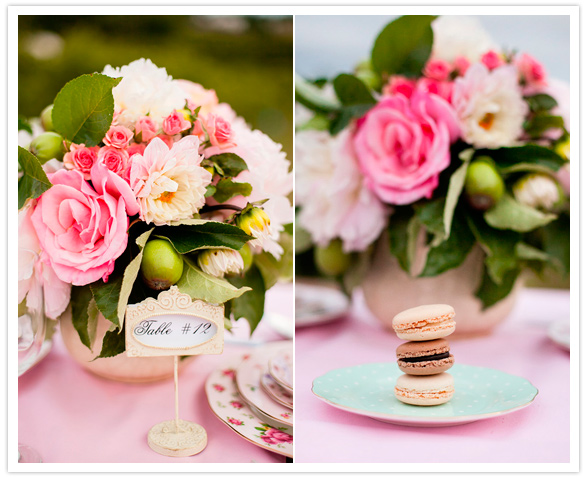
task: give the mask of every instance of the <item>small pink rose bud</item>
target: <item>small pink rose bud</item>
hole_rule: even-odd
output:
[[[97,155],[98,162],[104,164],[109,170],[122,177],[125,175],[129,160],[129,155],[127,151],[113,146],[105,146],[100,149]]]
[[[175,109],[169,116],[164,119],[162,124],[163,130],[166,134],[172,136],[180,133],[185,130],[189,129],[191,125],[190,121],[186,120],[183,114],[182,114]]]
[[[149,142],[152,138],[156,136],[159,128],[156,123],[151,117],[147,116],[142,116],[136,121],[135,126],[135,137],[139,137],[139,142]]]
[[[470,66],[470,62],[469,61],[466,57],[460,56],[455,59],[454,64],[454,68],[457,72],[459,76],[464,76],[466,72]]]
[[[403,76],[399,75],[395,75],[390,78],[388,83],[383,88],[383,95],[390,96],[396,94],[401,94],[406,97],[410,98],[415,88],[415,81],[409,79]]]
[[[133,132],[126,127],[121,125],[111,126],[103,140],[104,144],[114,147],[119,148],[125,148],[133,136]]]
[[[490,71],[506,63],[502,56],[493,50],[490,50],[482,56],[481,61]]]
[[[97,160],[97,153],[99,146],[88,148],[83,144],[79,144],[79,145],[72,143],[70,147],[70,151],[65,154],[63,158],[64,168],[70,170],[77,170],[83,174],[85,180],[90,180],[90,171],[92,167]]]
[[[452,69],[451,65],[448,62],[438,59],[428,61],[424,68],[423,72],[425,76],[431,79],[439,81],[443,81],[448,79]]]
[[[229,122],[222,118],[211,113],[207,116],[205,125],[211,144],[220,148],[223,149],[235,146],[234,137],[234,133]]]

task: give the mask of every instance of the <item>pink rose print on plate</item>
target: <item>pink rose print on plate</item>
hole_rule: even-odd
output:
[[[239,409],[243,408],[243,404],[241,402],[237,401],[230,401],[230,403],[234,408]]]
[[[290,435],[284,432],[274,428],[269,427],[265,429],[259,428],[256,429],[263,431],[261,433],[261,438],[265,443],[275,445],[286,443],[292,443],[294,438]]]
[[[244,422],[240,420],[233,418],[227,418],[228,422],[234,425],[240,426],[244,425]]]
[[[223,392],[225,389],[225,387],[219,384],[214,384],[213,386],[215,390],[219,392]]]
[[[287,413],[284,413],[280,414],[283,418],[288,419],[292,418],[291,417],[291,414]]]
[[[235,371],[232,369],[228,369],[223,371],[222,372],[223,375],[232,378],[230,379],[234,379],[235,375]]]

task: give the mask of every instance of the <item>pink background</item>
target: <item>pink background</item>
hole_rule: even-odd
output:
[[[147,433],[154,424],[174,418],[174,389],[173,380],[149,384],[124,384],[100,378],[86,371],[69,356],[58,334],[54,339],[54,347],[46,358],[19,379],[19,442],[35,448],[41,455],[43,462],[69,463],[174,462],[191,462],[224,463],[237,462],[278,463],[287,461],[285,457],[268,451],[246,441],[217,418],[209,407],[204,388],[205,381],[210,373],[223,365],[227,358],[241,354],[251,349],[250,345],[232,344],[228,340],[248,340],[248,325],[239,324],[233,335],[226,334],[224,354],[197,357],[179,376],[179,415],[181,419],[193,421],[207,429],[208,447],[198,455],[181,458],[166,457],[153,452],[147,445]],[[291,284],[278,284],[267,293],[266,311],[279,312],[293,319],[293,288]],[[253,341],[271,341],[284,339],[262,321],[253,335]]]
[[[570,293],[564,290],[524,289],[509,318],[489,336],[464,340],[451,339],[451,352],[458,363],[493,368],[527,378],[540,392],[530,407],[504,416],[459,426],[440,428],[418,428],[393,425],[336,409],[321,401],[311,393],[313,379],[331,370],[365,363],[395,361],[395,349],[402,341],[382,327],[366,309],[359,296],[351,315],[331,323],[296,330],[296,462],[476,463],[561,463],[570,461],[570,379],[569,352],[551,341],[547,335],[548,327],[553,320],[568,320],[570,315]]]

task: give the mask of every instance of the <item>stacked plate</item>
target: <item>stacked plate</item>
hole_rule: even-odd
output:
[[[281,341],[268,344],[256,349],[253,353],[236,358],[220,369],[212,373],[206,383],[206,391],[210,407],[219,418],[240,435],[251,442],[266,449],[289,457],[293,457],[293,341]]]

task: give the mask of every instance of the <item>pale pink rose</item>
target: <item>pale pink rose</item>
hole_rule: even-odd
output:
[[[31,218],[42,249],[41,260],[50,265],[59,279],[77,286],[82,286],[101,279],[106,280],[114,268],[114,261],[125,251],[128,239],[127,230],[130,216],[135,215],[140,211],[133,193],[127,182],[98,162],[91,168],[91,180],[93,187],[86,181],[80,172],[63,170],[54,173],[49,178],[53,186],[40,197],[36,208]]]
[[[200,84],[185,80],[175,80],[175,82],[188,96],[188,106],[193,113],[197,107],[201,107],[200,113],[207,115],[209,113],[218,105],[218,98],[215,91],[211,89],[210,90],[206,89]]]
[[[457,72],[459,76],[464,76],[471,64],[470,62],[467,58],[463,56],[458,56],[454,61],[454,67]]]
[[[149,142],[152,138],[156,136],[159,129],[157,124],[151,117],[147,116],[142,116],[135,122],[135,137],[138,137],[139,142]]]
[[[429,78],[423,77],[418,80],[416,84],[416,90],[427,94],[433,94],[437,95],[441,97],[445,100],[450,103],[451,102],[453,87],[454,82],[446,81],[439,81]]]
[[[383,95],[388,95],[401,94],[409,98],[412,94],[415,88],[416,82],[405,77],[400,75],[394,75],[389,79],[388,83],[384,86],[382,91]]]
[[[115,125],[110,127],[104,138],[103,142],[108,146],[119,148],[126,148],[133,136],[133,132],[125,126],[119,125]]]
[[[124,176],[129,164],[129,154],[126,150],[111,146],[105,146],[99,150],[97,159],[98,163],[104,164],[109,170],[122,177]]]
[[[146,148],[146,144],[142,143],[134,143],[132,144],[126,148],[126,152],[128,153],[130,159],[135,154],[142,154]]]
[[[490,50],[482,56],[481,61],[490,71],[496,68],[505,64],[505,60],[503,58],[500,54],[493,50]]]
[[[366,178],[366,183],[383,202],[393,204],[409,204],[423,197],[430,198],[438,183],[438,176],[450,163],[450,146],[459,136],[459,129],[455,113],[450,104],[437,95],[415,92],[410,100],[402,96],[386,97],[367,113],[365,117],[360,121],[354,142],[359,165]]]
[[[72,143],[70,147],[70,152],[67,152],[64,156],[63,161],[65,169],[70,170],[76,170],[82,173],[85,180],[90,180],[90,172],[94,164],[97,160],[97,154],[99,147],[97,146],[89,148],[82,144],[77,145]]]
[[[200,142],[197,137],[190,135],[173,144],[170,149],[160,138],[154,138],[149,144],[142,155],[136,154],[132,157],[130,175],[130,183],[134,193],[139,202],[140,216],[143,221],[157,225],[164,225],[174,221],[192,217],[205,203],[205,194],[207,185],[211,182],[212,175],[200,165],[203,157],[198,153]]]
[[[284,432],[274,428],[269,428],[271,429],[266,430],[264,434],[261,438],[266,443],[275,445],[283,443],[292,443],[294,438],[290,435]]]
[[[528,95],[538,93],[547,86],[546,72],[542,64],[530,55],[526,53],[516,56],[514,63],[518,70],[519,78],[522,85],[524,94]]]
[[[447,62],[443,60],[439,59],[430,59],[426,64],[424,68],[423,73],[426,77],[439,81],[444,81],[448,79],[452,70],[451,65]]]
[[[163,120],[162,128],[165,134],[172,136],[180,133],[192,127],[190,121],[186,120],[184,116],[176,110],[173,110],[173,112]]]
[[[236,146],[234,139],[234,133],[230,123],[221,117],[211,113],[206,117],[205,127],[212,145],[224,149]]]
[[[18,245],[18,303],[27,298],[27,308],[36,312],[43,311],[46,317],[56,319],[64,312],[70,301],[71,284],[64,282],[57,277],[51,266],[43,262],[40,258],[42,251],[31,218],[38,200],[28,200],[24,207],[18,213],[18,232],[19,236]]]

